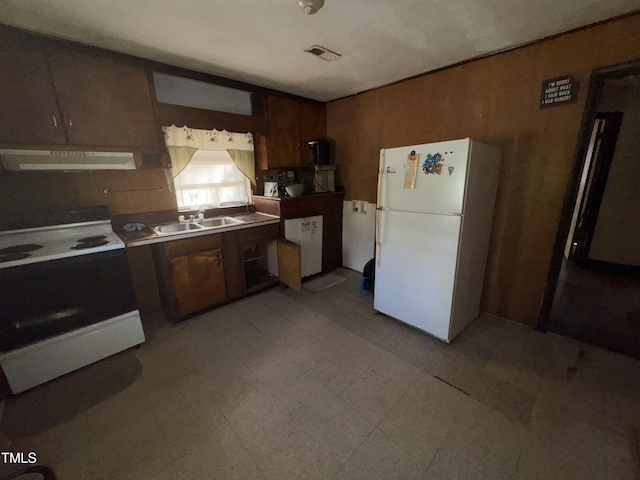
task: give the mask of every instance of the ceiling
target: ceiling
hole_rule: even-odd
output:
[[[305,15],[294,0],[27,0],[0,0],[0,22],[30,30],[276,89],[322,101],[329,101],[469,59],[630,12],[639,8],[638,0],[328,0],[316,15]],[[316,44],[342,54],[342,59],[328,63],[303,51]]]

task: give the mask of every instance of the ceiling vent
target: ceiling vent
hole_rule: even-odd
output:
[[[305,51],[326,61],[329,62],[339,59],[341,55],[326,48],[318,45],[315,45]]]

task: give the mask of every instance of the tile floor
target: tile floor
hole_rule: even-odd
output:
[[[460,479],[638,479],[638,430],[640,426],[640,361],[482,315],[450,346],[373,311],[371,294],[358,298],[359,274],[346,270],[338,271],[347,281],[316,294],[275,289],[171,327],[159,314],[145,319],[148,341],[138,349],[127,351],[8,400],[0,427],[3,450],[36,451],[39,460],[53,464],[61,480],[144,479],[164,480],[235,479],[408,479],[431,480]]]

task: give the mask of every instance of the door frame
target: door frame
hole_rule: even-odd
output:
[[[585,188],[582,198],[576,198],[576,204],[575,209],[581,208],[581,213],[578,214],[577,223],[573,232],[572,238],[567,237],[567,242],[580,242],[571,246],[569,260],[579,265],[586,266],[588,262],[590,249],[594,234],[602,201],[606,187],[611,164],[614,156],[616,144],[623,118],[623,112],[603,112],[597,114],[596,120],[605,120],[604,129],[596,134],[595,139],[601,134],[602,143],[599,144],[599,148],[594,145],[594,151],[590,160],[590,165],[586,166],[586,157],[583,168],[589,169],[588,176],[590,180]]]
[[[543,331],[547,331],[554,298],[562,265],[564,250],[568,235],[575,205],[583,166],[588,149],[592,128],[597,116],[604,85],[607,79],[617,78],[640,74],[640,59],[633,61],[600,68],[593,70],[590,77],[589,87],[581,124],[574,151],[572,166],[564,198],[554,245],[541,307],[536,328]]]

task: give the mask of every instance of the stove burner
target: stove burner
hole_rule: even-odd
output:
[[[14,252],[16,253],[9,253],[0,255],[0,263],[8,262],[12,261],[21,260],[30,257],[30,254],[26,253]]]
[[[71,249],[78,250],[92,248],[108,244],[110,242],[107,240],[101,240],[103,241],[85,242],[79,243],[71,247]]]
[[[4,248],[0,250],[0,255],[9,254],[14,254],[30,252],[42,248],[42,245],[34,244],[23,244],[21,245],[17,245]]]
[[[99,236],[95,236],[85,237],[77,240],[78,243],[96,243],[100,241],[105,240],[107,237],[104,235],[97,235]]]

